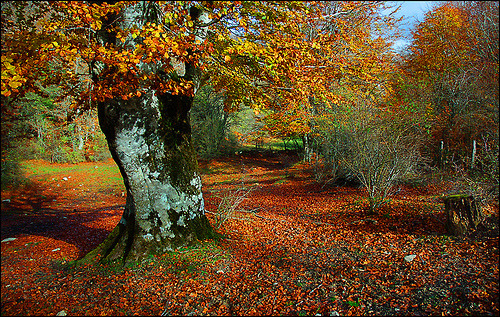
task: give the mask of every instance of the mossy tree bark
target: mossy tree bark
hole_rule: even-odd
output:
[[[193,243],[197,240],[213,237],[212,229],[205,215],[204,203],[196,158],[191,142],[191,134],[188,111],[192,101],[191,97],[166,95],[156,96],[153,90],[143,97],[125,101],[114,101],[99,105],[99,122],[109,144],[109,149],[123,176],[127,194],[126,205],[121,221],[110,235],[97,249],[86,257],[93,258],[100,253],[100,260],[112,260],[137,261],[147,254],[164,252],[179,246]]]
[[[121,261],[125,263],[139,261],[151,254],[158,254],[177,247],[196,243],[197,239],[213,238],[214,233],[206,216],[196,155],[191,143],[191,130],[189,114],[194,97],[164,93],[160,94],[152,88],[146,94],[126,100],[119,97],[98,104],[99,123],[105,135],[113,158],[117,164],[123,178],[127,193],[125,209],[120,222],[107,238],[98,247],[76,263],[77,265],[91,261]],[[110,16],[104,21],[102,30],[99,34],[101,43],[117,44],[115,35],[108,21],[138,21],[130,17],[144,16],[141,11],[145,4],[140,3],[121,13],[122,17]],[[188,80],[193,80],[196,69],[187,64],[174,76]],[[100,70],[94,74],[94,80],[101,80],[103,76],[113,71],[113,66],[101,65]],[[147,65],[143,65],[147,71],[162,71],[153,69]]]

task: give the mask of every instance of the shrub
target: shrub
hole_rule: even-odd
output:
[[[105,137],[102,132],[97,132],[94,136],[91,142],[85,147],[85,151],[84,156],[85,156],[85,160],[91,162],[96,161],[100,161],[105,160],[111,158],[111,154]]]
[[[3,159],[1,163],[1,189],[3,190],[7,188],[15,188],[24,185],[28,183],[28,179],[25,177],[25,173],[24,169],[19,161],[11,158],[9,159]]]
[[[342,179],[347,179],[351,177],[350,172],[342,163],[345,155],[348,151],[349,141],[349,137],[346,132],[346,128],[339,123],[335,117],[331,116],[325,116],[317,119],[314,132],[316,136],[313,142],[313,149],[317,154],[312,162],[315,179],[318,182],[326,184],[338,181]]]
[[[454,164],[453,177],[452,181],[453,185],[451,191],[453,194],[458,193],[465,194],[473,197],[480,207],[484,207],[494,201],[498,201],[499,192],[498,161],[498,145],[493,144],[492,148],[482,150],[484,154],[477,157],[477,163],[474,168],[470,168],[470,160],[465,160],[459,164]]]
[[[219,198],[221,199],[217,209],[214,213],[215,222],[214,229],[219,230],[230,218],[234,217],[235,212],[238,210],[241,204],[247,197],[252,190],[252,188],[244,186],[242,181],[242,185],[236,188],[237,189],[231,190],[223,191]]]
[[[364,186],[368,192],[369,212],[373,213],[380,207],[388,201],[388,197],[392,194],[396,184],[415,171],[420,158],[417,146],[411,142],[411,138],[404,135],[402,131],[392,131],[387,127],[381,124],[376,126],[369,125],[353,132],[350,144],[349,152],[344,159],[345,164],[357,177]]]
[[[316,120],[314,149],[320,158],[315,163],[316,179],[327,182],[337,181],[341,179],[348,180],[355,178],[366,188],[368,193],[369,211],[374,212],[387,201],[398,182],[404,180],[407,176],[416,174],[418,165],[422,160],[419,150],[420,143],[416,137],[411,134],[405,124],[391,118],[384,118],[384,113],[374,107],[359,105],[343,113],[339,112],[323,116]]]

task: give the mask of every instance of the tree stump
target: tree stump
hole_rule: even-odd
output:
[[[451,234],[455,236],[463,236],[471,229],[476,229],[484,218],[484,216],[472,196],[468,195],[453,195],[444,198],[445,210],[447,220],[446,221],[446,230]]]

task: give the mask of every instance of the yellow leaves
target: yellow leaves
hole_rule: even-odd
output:
[[[3,68],[5,68],[7,70],[11,71],[15,69],[15,67],[8,62],[4,62],[6,63],[2,63]]]
[[[94,22],[93,20],[91,24],[90,22],[90,27],[94,30],[98,31],[99,30],[102,28],[102,22],[99,20],[94,20]]]
[[[143,54],[144,52],[144,50],[142,46],[137,46],[135,50],[133,52],[134,55],[138,56]]]
[[[159,38],[161,35],[159,30],[153,30],[151,33],[152,36],[156,38]]]
[[[123,72],[124,73],[128,71],[128,68],[126,64],[120,64],[118,65],[119,69],[119,72]]]
[[[14,79],[15,80],[10,81],[8,85],[12,88],[16,89],[17,88],[21,86],[22,84],[22,82],[20,81],[18,81]]]
[[[116,34],[116,37],[123,43],[125,43],[126,39],[123,33],[119,32]]]
[[[12,78],[11,79],[7,78],[2,74],[2,95],[6,96],[7,97],[11,95],[12,91],[17,92],[17,89],[21,87],[26,81],[26,79],[16,75]],[[7,83],[7,85],[4,84]]]
[[[412,62],[419,68],[423,68],[440,72],[444,70],[460,69],[468,64],[474,64],[475,55],[473,53],[476,46],[474,42],[477,38],[477,35],[470,36],[466,13],[462,10],[452,4],[447,3],[428,12],[423,22],[418,25],[414,35],[414,40],[411,49],[413,51]]]
[[[17,89],[21,87],[27,80],[27,79],[22,76],[23,70],[19,65],[17,66],[13,65],[14,59],[7,55],[2,55],[1,60],[2,65],[1,82],[1,94],[6,97],[10,96],[13,92],[17,92]]]
[[[242,4],[213,4],[213,15],[223,11],[237,24],[252,30],[262,27],[262,32],[248,33],[248,37],[242,36],[237,39],[229,37],[232,30],[225,29],[222,23],[213,36],[219,41],[211,41],[214,46],[192,47],[196,44],[202,44],[203,38],[195,37],[189,28],[195,27],[195,22],[184,7],[177,3],[166,3],[165,19],[168,23],[168,32],[164,23],[146,23],[140,27],[132,26],[125,30],[114,26],[112,30],[120,42],[127,43],[127,48],[122,45],[104,47],[96,42],[83,44],[76,49],[74,44],[68,45],[68,41],[59,36],[48,40],[45,49],[42,53],[48,60],[55,57],[66,62],[75,56],[84,56],[114,67],[119,73],[110,75],[109,86],[120,80],[126,83],[132,80],[147,80],[147,76],[138,71],[137,64],[161,63],[167,65],[176,60],[199,66],[199,59],[212,55],[218,63],[203,63],[203,67],[218,74],[226,80],[236,82],[232,88],[240,92],[245,92],[255,83],[265,83],[278,88],[284,99],[304,99],[312,93],[317,93],[332,80],[330,69],[337,65],[330,61],[335,59],[332,51],[328,51],[329,42],[326,36],[318,35],[318,39],[306,41],[302,27],[308,17],[294,5],[258,3],[258,8],[251,8],[239,17],[233,15]],[[81,3],[65,3],[60,6],[76,18],[69,21],[85,27],[102,28],[101,21],[106,14],[119,11],[125,4],[119,6],[101,5]],[[176,93],[192,93],[186,85],[170,83],[162,83],[161,90]],[[250,96],[261,106],[271,94],[266,94],[265,89],[252,87],[256,96]],[[301,68],[304,65],[316,66],[326,62],[330,64],[320,70]],[[9,90],[22,85],[22,81],[13,81],[4,84]],[[113,90],[106,90],[107,95],[131,97],[127,94],[117,93]],[[313,72],[323,72],[325,76],[311,76]],[[290,104],[300,104],[299,100],[292,100]],[[156,84],[156,80],[151,79],[147,84]],[[131,52],[129,45],[135,45]],[[321,55],[313,50],[321,50]]]

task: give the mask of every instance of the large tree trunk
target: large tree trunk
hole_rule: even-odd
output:
[[[191,144],[191,132],[189,120],[189,111],[193,98],[184,96],[163,95],[157,96],[153,90],[141,97],[128,100],[115,100],[98,105],[100,125],[107,139],[111,153],[123,177],[127,194],[125,209],[120,223],[100,246],[86,256],[85,260],[93,259],[99,254],[99,260],[122,260],[126,262],[139,260],[149,254],[161,253],[183,245],[194,243],[198,239],[213,237],[213,231],[205,215],[204,202],[201,190],[201,179],[197,171],[198,167],[195,154]]]
[[[192,244],[199,239],[212,238],[214,233],[205,212],[197,161],[191,142],[191,129],[188,115],[193,102],[193,97],[166,93],[160,94],[151,88],[146,94],[126,100],[119,97],[98,104],[99,124],[106,137],[110,151],[122,174],[127,192],[126,205],[121,221],[103,243],[84,257],[79,263],[91,260],[109,261],[120,260],[125,263],[139,260],[150,254],[162,253],[180,246]],[[157,4],[140,2],[129,6],[118,15],[111,14],[104,19],[102,29],[98,33],[99,41],[105,45],[118,45],[112,24],[117,21],[123,29],[133,27],[132,23],[143,24],[146,14]],[[193,79],[196,69],[190,65],[182,63],[175,63],[176,76],[189,81]],[[93,81],[100,81],[106,74],[113,73],[113,66],[105,65],[94,73]],[[162,68],[139,64],[140,68],[147,72],[159,72]],[[135,43],[130,40],[128,45]]]

